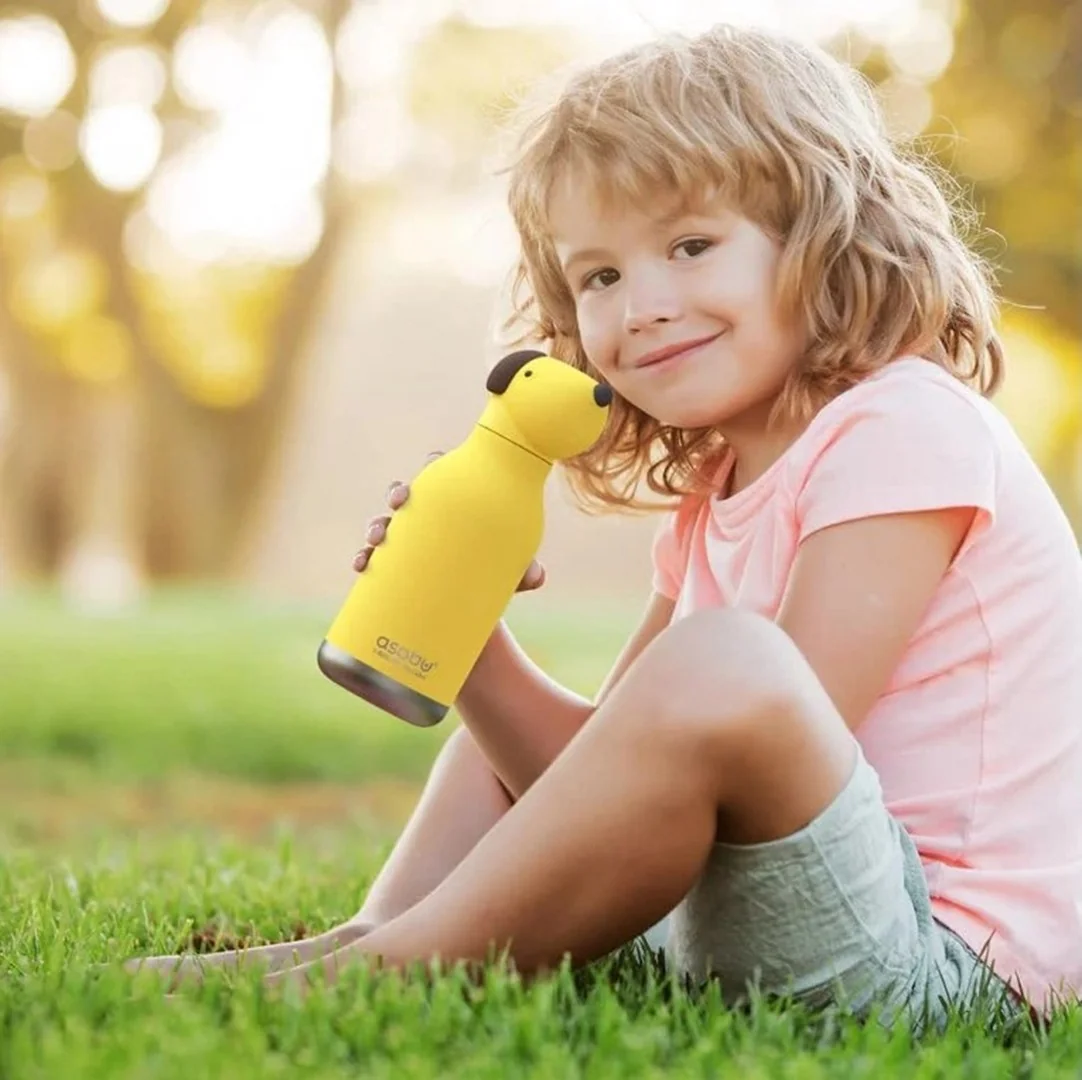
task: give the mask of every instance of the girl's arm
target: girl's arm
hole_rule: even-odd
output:
[[[801,544],[776,621],[797,644],[849,726],[855,730],[885,688],[972,523],[975,511],[971,506],[932,511],[882,515],[834,525],[814,533]],[[651,640],[670,623],[674,602],[655,593],[637,630],[630,637],[593,702],[557,684],[526,656],[502,621],[483,652],[457,702],[458,711],[510,795],[518,799],[575,734]]]
[[[524,793],[577,732],[647,644],[669,623],[674,602],[654,593],[641,622],[624,647],[593,702],[559,685],[528,657],[515,640],[505,622],[501,621],[477,662],[457,700],[456,709],[509,794],[516,799]]]
[[[939,510],[882,515],[836,524],[814,533],[801,543],[777,619],[809,662],[849,727],[854,731],[883,692],[927,610],[937,588],[966,536],[977,510],[971,506]]]

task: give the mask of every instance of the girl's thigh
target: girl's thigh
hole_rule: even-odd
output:
[[[709,978],[719,981],[724,999],[734,1003],[746,997],[751,987],[764,994],[790,997],[814,1008],[834,1003],[861,1013],[882,1005],[888,1017],[900,1010],[918,1019],[930,1012],[942,1016],[951,1002],[963,1007],[986,989],[1003,987],[964,943],[933,918],[920,859],[909,837],[884,807],[878,776],[860,753],[852,775],[836,799],[802,830],[780,839],[753,845],[716,844],[698,881],[670,916],[645,936],[656,948],[662,939],[671,966],[697,983]]]

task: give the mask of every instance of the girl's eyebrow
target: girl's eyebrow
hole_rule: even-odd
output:
[[[595,248],[591,248],[571,253],[561,264],[566,273],[570,266],[580,261],[597,261],[605,259],[608,254],[603,249]]]

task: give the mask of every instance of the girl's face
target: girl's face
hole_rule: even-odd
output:
[[[718,203],[700,212],[646,215],[628,210],[611,211],[568,182],[556,190],[549,209],[556,251],[574,298],[581,341],[589,361],[623,398],[667,425],[688,428],[712,426],[737,436],[762,430],[771,407],[802,351],[802,333],[782,320],[774,300],[780,245],[751,221]]]

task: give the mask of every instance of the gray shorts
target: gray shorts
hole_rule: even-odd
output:
[[[865,1016],[874,1011],[887,1021],[904,1011],[917,1027],[941,1025],[954,1009],[992,1008],[999,1017],[1020,1014],[1023,1007],[1016,996],[960,937],[934,919],[920,858],[908,834],[886,810],[877,774],[859,751],[857,765],[845,788],[821,815],[800,831],[784,839],[748,846],[716,844],[698,881],[674,911],[644,936],[653,949],[663,948],[670,966],[699,984],[709,976],[718,981],[724,999],[734,1004],[753,992],[800,1002],[814,1009],[833,1004]]]

